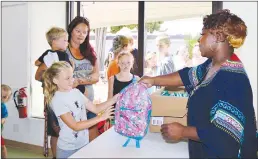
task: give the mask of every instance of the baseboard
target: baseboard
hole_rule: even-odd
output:
[[[42,157],[44,157],[43,152],[43,148],[42,146],[34,145],[26,143],[24,143],[16,141],[5,139],[4,138],[5,144],[8,148],[9,147],[17,148],[26,150],[27,151],[34,152],[32,153],[42,154]],[[49,149],[49,155],[47,156],[52,156],[52,153],[50,147]]]

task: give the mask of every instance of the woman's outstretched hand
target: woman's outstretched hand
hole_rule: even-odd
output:
[[[143,84],[147,85],[148,88],[152,87],[154,84],[154,78],[153,77],[145,76],[144,76],[137,82],[141,83],[145,83]]]

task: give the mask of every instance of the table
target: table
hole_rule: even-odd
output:
[[[135,144],[135,140],[131,139],[131,140],[127,147],[122,147],[122,146],[128,138],[122,136],[114,131],[114,128],[110,128],[110,129],[97,138],[81,149],[71,156],[69,158],[189,158],[188,145],[186,141],[184,141],[177,143],[166,143],[163,139],[160,133],[152,133],[148,132],[148,133],[140,142],[140,148],[136,148]]]

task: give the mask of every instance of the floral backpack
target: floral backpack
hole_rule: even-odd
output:
[[[121,94],[116,104],[115,113],[115,124],[114,128],[116,132],[124,136],[129,137],[123,146],[124,147],[126,147],[128,143],[129,143],[131,139],[135,139],[136,141],[136,147],[139,148],[140,146],[140,141],[147,133],[149,125],[152,107],[152,104],[150,96],[147,89],[146,85],[142,83],[134,82],[129,85],[123,89],[120,93]]]

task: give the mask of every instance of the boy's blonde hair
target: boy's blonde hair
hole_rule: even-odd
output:
[[[10,91],[11,93],[11,87],[5,84],[1,84],[1,89],[5,91]]]
[[[45,71],[43,75],[44,87],[44,94],[46,98],[46,103],[49,105],[55,93],[58,89],[57,85],[53,82],[54,78],[57,77],[62,70],[72,68],[70,64],[68,62],[64,61],[59,61],[61,62],[56,62],[51,65],[51,67],[50,67]]]
[[[67,31],[65,29],[58,27],[53,27],[49,29],[46,33],[46,38],[50,46],[52,46],[53,39],[54,40],[56,40],[60,38],[65,35],[67,35]]]
[[[10,94],[8,98],[8,100],[9,100],[12,94],[12,92],[11,87],[5,84],[1,84],[1,90],[11,93]]]

